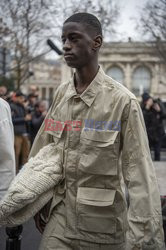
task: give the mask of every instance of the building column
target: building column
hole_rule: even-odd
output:
[[[49,87],[46,87],[46,100],[49,101]]]
[[[158,63],[156,63],[154,67],[154,68],[151,81],[151,93],[154,94],[159,93],[160,83],[159,84],[160,78],[160,67]]]
[[[130,91],[132,87],[131,80],[131,76],[132,78],[131,73],[131,67],[130,63],[128,63],[126,64],[125,75],[125,85]]]
[[[42,87],[40,86],[38,86],[39,90],[39,99],[42,99]]]

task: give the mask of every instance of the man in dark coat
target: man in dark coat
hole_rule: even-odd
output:
[[[24,106],[24,102],[25,98],[22,92],[18,91],[17,90],[15,97],[15,101],[10,104],[12,115],[12,120],[14,127],[14,136],[15,134],[14,143],[15,150],[16,164],[16,172],[18,172],[21,166],[25,164],[27,161],[30,148],[30,144],[28,136],[27,123],[27,122],[31,120],[31,115],[26,113],[26,110]]]
[[[34,112],[32,114],[31,127],[30,132],[31,142],[31,146],[33,143],[37,133],[40,128],[41,124],[42,124],[47,113],[47,109],[45,101],[38,101],[40,102],[36,103]]]
[[[142,96],[142,107],[144,118],[148,136],[150,148],[154,150],[154,160],[156,161],[160,161],[160,154],[162,139],[164,135],[164,129],[163,120],[165,117],[166,116],[164,112],[158,102],[153,100],[151,96],[147,93],[144,93]]]

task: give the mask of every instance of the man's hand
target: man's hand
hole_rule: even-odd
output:
[[[153,99],[151,98],[149,98],[146,103],[145,109],[146,108],[148,110],[152,107],[153,103]]]
[[[154,105],[153,106],[156,111],[159,112],[161,111],[161,109],[158,103],[154,103]]]
[[[27,114],[24,118],[25,121],[30,121],[32,118],[31,114]]]
[[[42,112],[42,116],[45,117],[47,114],[47,110]]]
[[[46,224],[47,223],[43,220],[42,219],[40,215],[40,212],[38,212],[34,217],[36,227],[39,231],[41,234],[42,234],[45,228]]]

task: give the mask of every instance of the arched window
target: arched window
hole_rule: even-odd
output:
[[[151,74],[148,68],[143,66],[138,66],[140,67],[137,67],[133,73],[132,78],[132,92],[137,96],[141,95],[144,92],[148,92],[150,91],[151,79]]]
[[[109,68],[106,73],[108,74],[106,75],[108,75],[117,81],[123,84],[124,82],[124,74],[122,70],[120,70],[122,69],[116,66],[112,66],[114,67]]]

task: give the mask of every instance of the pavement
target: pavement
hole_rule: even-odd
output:
[[[33,219],[32,219],[23,225],[22,241],[21,246],[21,250],[38,250],[41,238],[41,234],[39,233],[35,227],[35,225]],[[161,154],[161,162],[155,162],[155,167],[157,170],[156,172],[157,174],[160,167],[162,170],[162,174],[159,174],[159,178],[163,178],[163,175],[166,174],[166,151],[163,151]],[[0,229],[0,250],[5,250],[6,235],[4,226],[1,228]],[[153,154],[152,157],[153,159]],[[164,169],[165,167],[165,171]]]
[[[158,182],[160,194],[162,196],[166,196],[166,162],[161,162],[161,161],[159,162],[154,162],[155,169]]]

